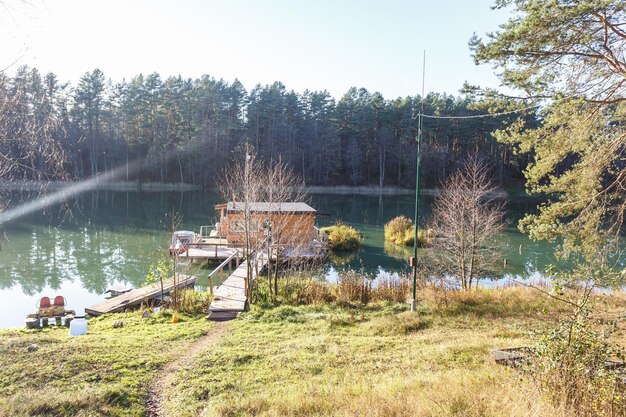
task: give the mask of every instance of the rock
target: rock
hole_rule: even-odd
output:
[[[32,352],[38,350],[38,348],[39,348],[37,344],[30,344],[29,346],[28,344],[27,350],[28,352]]]
[[[113,324],[113,328],[119,328],[123,327],[123,323],[124,324],[122,320],[116,320]]]
[[[151,318],[151,316],[150,312],[146,311],[144,311],[141,316],[141,317],[146,319]]]

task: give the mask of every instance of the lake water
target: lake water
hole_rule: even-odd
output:
[[[171,227],[166,213],[181,213],[183,220],[182,229],[198,230],[201,225],[213,224],[215,220],[214,205],[220,202],[215,194],[206,191],[149,193],[97,191],[83,194],[64,204],[4,224],[6,238],[0,251],[0,327],[23,327],[25,315],[34,311],[37,300],[44,295],[51,297],[62,294],[68,301],[68,307],[82,315],[84,308],[102,300],[104,291],[117,284],[136,287],[143,284],[149,265],[166,256]],[[311,203],[320,213],[318,226],[328,225],[339,219],[356,227],[365,237],[359,252],[331,257],[326,274],[329,280],[335,278],[338,270],[346,268],[363,269],[374,276],[408,270],[406,258],[411,252],[384,244],[383,224],[400,213],[413,218],[414,198],[410,195],[392,195],[378,196],[318,194],[311,196]],[[525,212],[536,210],[536,201],[526,198],[510,200],[508,206],[511,224],[501,239],[506,249],[508,264],[505,275],[523,279],[540,278],[547,265],[553,263],[552,247],[544,242],[533,242],[515,230],[516,220]],[[423,197],[420,217],[428,215],[432,198]],[[199,276],[206,276],[210,270],[204,267]]]

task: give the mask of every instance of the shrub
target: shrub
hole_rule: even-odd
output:
[[[359,247],[362,240],[361,234],[356,229],[338,221],[335,225],[321,228],[321,231],[328,235],[328,241],[331,249],[341,251],[348,251],[356,249]]]
[[[607,334],[592,327],[591,322],[585,311],[571,319],[562,323],[558,328],[543,336],[535,350],[536,359],[531,367],[531,374],[556,405],[568,410],[574,416],[624,415],[626,411],[626,400],[619,372],[606,366],[611,360],[624,358],[622,352],[610,343]]]
[[[414,242],[415,227],[411,219],[401,215],[394,218],[384,225],[384,231],[385,241],[402,246],[412,246]],[[418,246],[422,246],[428,243],[430,239],[430,231],[426,230],[418,230]]]

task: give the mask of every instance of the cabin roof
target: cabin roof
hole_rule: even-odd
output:
[[[248,203],[250,211],[255,212],[275,212],[294,213],[298,212],[303,213],[314,213],[317,211],[306,203],[300,202],[252,202]],[[239,212],[244,210],[244,202],[227,202],[227,211],[232,212]]]

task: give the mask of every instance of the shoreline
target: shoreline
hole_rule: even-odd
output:
[[[201,185],[186,183],[171,183],[128,181],[117,181],[115,182],[102,182],[94,186],[93,190],[138,192],[195,191],[205,189]],[[414,189],[395,186],[380,187],[376,186],[303,186],[304,191],[310,194],[344,194],[377,196],[386,195],[414,195]],[[50,190],[55,191],[80,184],[80,181],[20,181],[16,182],[6,181],[0,181],[0,191],[40,192]],[[441,190],[437,188],[422,188],[419,194],[425,196],[438,196]],[[501,198],[510,197],[510,192],[499,188],[496,192],[496,197]]]
[[[145,191],[149,192],[162,191],[193,191],[203,189],[200,186],[187,183],[167,183],[151,182],[129,181],[118,181],[116,182],[102,182],[94,186],[93,190],[118,191]],[[2,181],[0,184],[0,190],[5,191],[35,191],[58,190],[80,184],[82,181],[52,181],[48,182],[40,181],[22,181],[16,182]]]
[[[405,195],[414,194],[414,189],[409,189],[396,186],[378,187],[380,186],[303,186],[305,191],[311,194],[346,194],[369,195]]]

